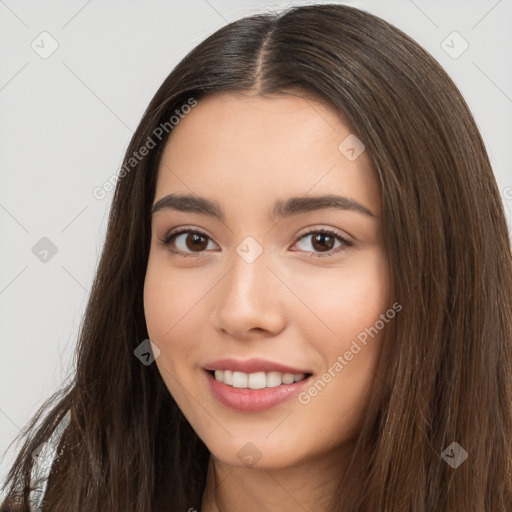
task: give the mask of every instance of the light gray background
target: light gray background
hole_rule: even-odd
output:
[[[119,170],[129,139],[150,99],[166,76],[184,55],[208,35],[229,22],[249,14],[307,2],[218,0],[156,1],[0,1],[0,238],[0,484],[3,480],[19,445],[15,444],[5,453],[10,442],[42,403],[70,375],[76,338],[104,238],[112,191],[102,200],[95,199],[91,192]],[[512,58],[512,1],[359,0],[343,2],[377,14],[409,34],[437,59],[456,82],[470,106],[486,143],[511,225],[512,213]],[[50,238],[58,252],[44,264],[31,250],[42,237]],[[45,60],[31,46],[47,51],[51,42],[42,32],[47,30],[60,46]],[[456,59],[445,52],[458,53],[465,42],[451,32],[457,31],[470,47]]]

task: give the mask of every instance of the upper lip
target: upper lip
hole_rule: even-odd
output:
[[[310,371],[303,369],[295,368],[271,361],[260,358],[254,358],[242,360],[231,358],[224,358],[209,363],[204,366],[204,369],[209,370],[230,370],[237,371],[249,374],[259,372],[269,372],[273,371],[283,373],[299,374],[304,373],[311,373]]]

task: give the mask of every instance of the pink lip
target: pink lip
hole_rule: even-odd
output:
[[[210,390],[220,403],[234,410],[246,412],[256,412],[271,408],[285,401],[298,394],[305,385],[310,382],[311,376],[300,381],[287,385],[282,385],[270,388],[257,389],[257,390],[241,388],[236,388],[218,381],[207,371],[203,371]]]
[[[207,370],[230,370],[237,371],[249,374],[263,371],[268,372],[275,371],[275,372],[296,374],[305,373],[312,373],[310,370],[294,368],[282,364],[259,358],[253,358],[245,360],[239,360],[232,358],[225,358],[208,363],[203,367]]]

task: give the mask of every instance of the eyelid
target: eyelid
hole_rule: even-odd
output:
[[[297,241],[306,235],[313,233],[322,232],[327,232],[332,233],[337,236],[343,239],[348,243],[353,244],[355,243],[354,238],[344,231],[340,230],[340,229],[320,224],[313,224],[302,229],[297,236]]]
[[[305,228],[305,231],[297,235],[297,238],[293,245],[295,245],[301,241],[305,237],[316,234],[326,234],[340,241],[343,244],[335,249],[324,252],[305,251],[308,255],[308,257],[316,258],[329,257],[333,257],[339,253],[346,252],[354,247],[354,242],[349,239],[350,237],[347,236],[339,230],[335,228],[321,226],[317,227],[313,225]],[[302,252],[293,250],[293,252]]]
[[[174,239],[183,234],[190,233],[198,234],[206,238],[211,241],[217,245],[213,240],[211,236],[206,233],[202,230],[191,226],[181,226],[181,227],[173,229],[166,234],[163,239],[160,239],[160,243],[172,253],[178,255],[186,257],[190,256],[193,257],[200,257],[205,255],[202,253],[198,253],[194,254],[193,252],[189,253],[177,250],[170,248],[170,244],[172,239]]]
[[[183,225],[172,229],[167,232],[164,238],[165,239],[167,239],[176,234],[184,232],[197,232],[205,236],[212,237],[206,233],[204,229],[195,227],[196,226],[190,225]]]
[[[313,226],[305,227],[303,232],[297,235],[293,245],[295,245],[306,237],[316,234],[326,234],[340,241],[342,245],[335,249],[331,249],[325,253],[312,251],[308,251],[292,250],[292,252],[305,252],[311,257],[331,257],[341,252],[345,252],[354,246],[354,242],[349,239],[346,235],[335,228],[320,226]],[[211,236],[206,233],[201,229],[190,226],[183,226],[173,229],[166,234],[163,239],[160,239],[160,243],[172,253],[176,255],[187,257],[204,257],[206,251],[196,253],[192,252],[186,252],[170,248],[171,241],[179,236],[183,234],[197,234],[203,236],[216,245]]]

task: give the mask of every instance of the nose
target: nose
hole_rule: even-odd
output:
[[[271,263],[264,250],[261,255],[253,262],[248,262],[236,253],[233,259],[233,265],[219,285],[218,300],[216,312],[216,326],[219,331],[234,338],[242,340],[248,340],[255,337],[265,337],[278,335],[284,328],[286,321],[284,306],[286,298],[285,294],[286,289],[271,269]]]

